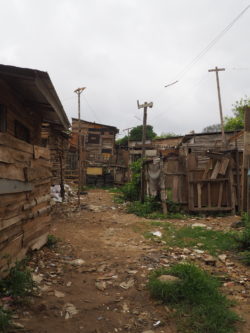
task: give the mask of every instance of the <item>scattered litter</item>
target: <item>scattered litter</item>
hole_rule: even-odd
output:
[[[81,266],[86,262],[82,259],[76,259],[74,260],[68,262],[68,263],[74,266]]]
[[[156,232],[152,232],[152,236],[153,235],[157,237],[161,237],[160,238],[162,237],[162,233],[159,231],[154,231]]]
[[[155,327],[156,327],[160,326],[161,322],[160,320],[159,320],[152,325]]]
[[[194,223],[193,225],[192,223],[192,228],[198,227],[202,228],[206,228],[207,226],[205,224],[201,223]]]

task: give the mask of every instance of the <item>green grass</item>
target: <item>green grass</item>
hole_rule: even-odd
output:
[[[150,292],[153,297],[161,300],[172,307],[176,310],[175,315],[178,318],[177,323],[179,332],[186,333],[232,333],[236,331],[234,325],[239,318],[230,308],[232,304],[219,290],[220,282],[206,272],[192,264],[184,263],[186,264],[177,264],[168,269],[159,269],[155,271],[150,275],[148,285]],[[157,278],[164,274],[179,277],[181,281],[167,282],[160,282]]]
[[[52,248],[55,247],[59,240],[57,237],[51,234],[49,236],[48,234],[48,239],[46,245],[48,248]]]
[[[32,276],[30,270],[26,266],[25,260],[21,261],[22,262],[17,262],[15,266],[10,269],[9,275],[5,278],[0,280],[0,296],[11,296],[16,303],[21,303],[26,301],[27,296],[32,295],[36,286],[35,282],[33,281]]]
[[[10,312],[5,310],[1,307],[0,308],[0,332],[8,332],[9,329],[11,325],[10,320],[11,320],[11,316]]]
[[[214,255],[221,251],[231,250],[235,250],[237,247],[237,243],[234,234],[229,232],[225,232],[212,230],[208,230],[204,228],[198,227],[193,228],[188,226],[178,228],[174,226],[168,222],[152,222],[151,225],[155,226],[159,226],[163,227],[162,232],[162,240],[166,242],[168,246],[176,246],[182,248],[187,247],[191,248],[199,244],[199,249],[206,250],[211,254]],[[146,233],[146,238],[153,237],[151,233]]]
[[[150,219],[186,219],[187,217],[188,216],[180,212],[170,212],[167,214],[163,214],[161,211],[161,203],[155,199],[151,198],[147,198],[143,204],[139,201],[135,201],[128,204],[127,211],[128,213],[132,213],[138,216],[143,217]]]

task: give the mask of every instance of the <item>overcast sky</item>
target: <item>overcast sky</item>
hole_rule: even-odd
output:
[[[179,134],[188,133],[192,130],[199,132],[208,125],[219,122],[219,115],[215,73],[208,73],[208,69],[218,66],[226,68],[225,72],[220,73],[222,101],[224,115],[231,115],[231,105],[245,95],[250,96],[250,8],[232,27],[177,84],[164,89],[165,85],[178,79],[178,73],[184,68],[246,7],[250,4],[250,0],[85,0],[0,0],[1,6],[0,34],[1,42],[0,63],[43,70],[48,72],[69,118],[77,116],[77,96],[73,92],[77,87],[87,86],[81,97],[83,118],[90,121],[100,122],[118,127],[123,135],[123,129],[141,124],[142,110],[137,109],[136,101],[154,101],[154,107],[149,110],[148,123],[152,124],[157,133],[172,132]]]

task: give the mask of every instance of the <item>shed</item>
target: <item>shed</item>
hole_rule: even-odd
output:
[[[5,65],[0,65],[0,232],[0,275],[4,275],[8,266],[12,263],[23,258],[29,249],[38,249],[46,243],[50,224],[50,188],[52,176],[51,169],[50,150],[46,147],[42,147],[42,124],[47,123],[65,130],[69,127],[69,121],[48,74],[42,71]]]

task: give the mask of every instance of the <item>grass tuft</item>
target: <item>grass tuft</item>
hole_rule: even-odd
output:
[[[0,294],[3,296],[11,296],[16,303],[22,303],[26,297],[32,295],[37,284],[33,281],[32,276],[30,270],[26,266],[25,260],[21,261],[22,262],[17,262],[15,266],[11,268],[8,276],[4,279],[0,280]]]
[[[8,332],[9,329],[11,325],[11,316],[10,312],[5,310],[1,307],[0,308],[0,332],[4,332],[2,333]]]
[[[238,316],[228,308],[233,304],[223,295],[219,291],[220,282],[193,264],[185,263],[183,264],[177,264],[168,269],[163,268],[155,271],[150,275],[148,287],[153,297],[161,300],[165,303],[170,305],[177,310],[176,315],[180,321],[179,332],[196,333],[230,333],[235,332],[234,324],[239,320]],[[173,282],[162,282],[157,279],[162,275],[172,275],[181,279]]]
[[[51,234],[49,236],[48,234],[48,239],[46,245],[48,248],[54,248],[58,242],[59,240],[57,237]]]
[[[235,241],[235,237],[233,233],[212,230],[208,230],[205,228],[198,227],[194,228],[187,226],[177,228],[168,222],[151,222],[151,225],[156,226],[162,226],[162,240],[165,241],[168,246],[176,246],[182,248],[188,247],[191,248],[199,244],[199,249],[205,250],[214,255],[221,251],[234,250],[237,248],[237,242]],[[150,238],[150,233],[147,233],[147,238]]]

